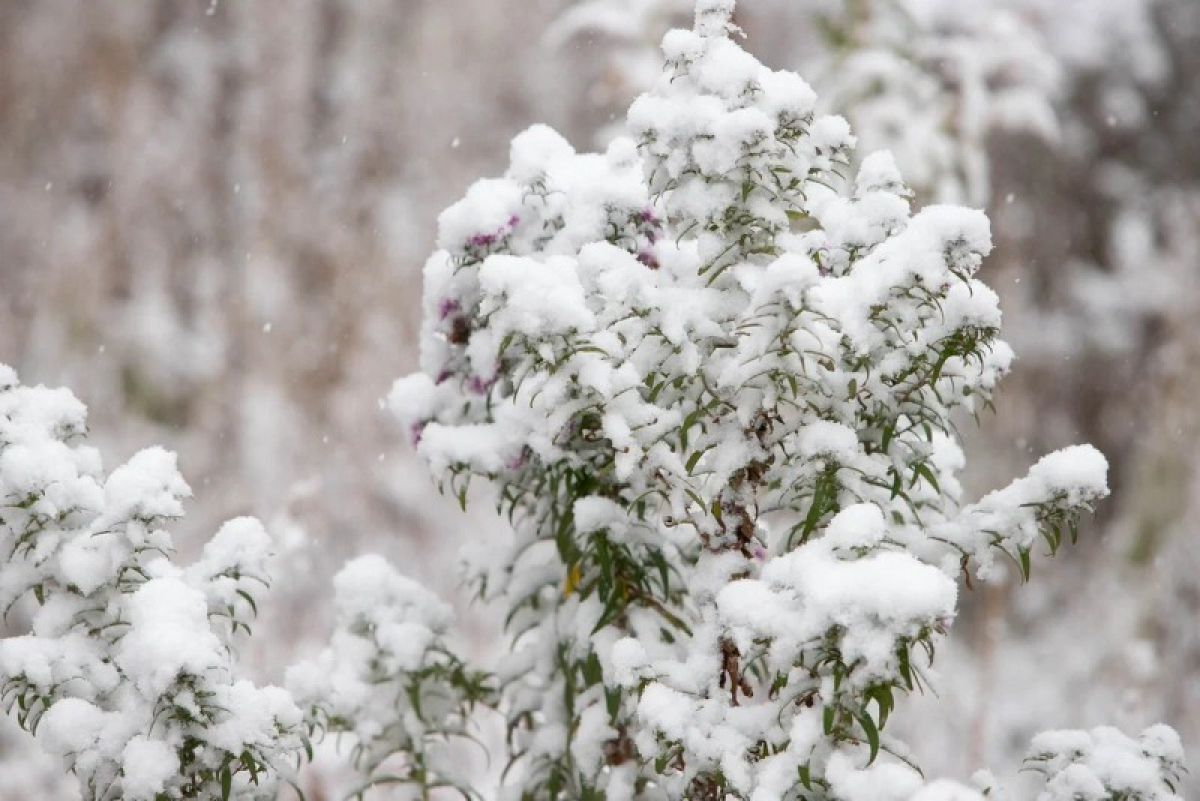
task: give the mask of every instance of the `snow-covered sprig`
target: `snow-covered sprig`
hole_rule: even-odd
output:
[[[300,712],[283,689],[257,686],[237,677],[231,639],[254,613],[253,583],[266,583],[264,562],[270,541],[256,520],[230,521],[206,547],[202,559],[186,571],[171,564],[172,539],[161,526],[183,515],[182,502],[191,492],[177,470],[174,455],[156,447],[142,451],[104,478],[96,451],[81,443],[86,431],[86,409],[68,390],[21,386],[12,370],[0,365],[0,598],[8,611],[24,602],[33,616],[30,634],[0,639],[0,703],[51,752],[63,756],[86,799],[273,798],[280,779],[289,777],[305,744]]]
[[[1184,771],[1183,750],[1178,734],[1167,726],[1155,725],[1132,738],[1111,727],[1099,727],[1086,731],[1074,730],[1044,732],[1033,738],[1025,768],[1045,775],[1046,782],[1037,801],[1180,801],[1179,790]]]
[[[1054,555],[1068,537],[1073,544],[1078,538],[1078,519],[1083,512],[1090,511],[1094,503],[1107,496],[1107,463],[1103,455],[1090,446],[1073,446],[1045,456],[1024,476],[1003,489],[992,492],[940,526],[936,534],[962,552],[964,569],[973,569],[982,577],[993,575],[996,554],[1006,555],[1015,562],[1023,579],[1028,580],[1031,574],[1031,555],[1038,542],[1044,542],[1049,555]]]
[[[336,629],[329,647],[314,660],[290,668],[286,683],[306,712],[306,722],[313,734],[352,734],[352,761],[365,780],[357,795],[361,797],[369,788],[387,784],[407,784],[420,789],[422,799],[438,787],[452,787],[471,797],[471,790],[442,747],[449,738],[473,738],[468,719],[477,706],[491,703],[493,692],[488,674],[471,669],[447,647],[444,638],[453,616],[449,607],[420,585],[396,572],[385,560],[376,556],[364,556],[349,562],[335,578]]]
[[[955,421],[986,409],[1013,356],[1000,339],[997,296],[974,276],[992,246],[986,216],[945,205],[910,212],[910,193],[887,153],[870,154],[851,177],[853,138],[844,119],[816,115],[814,94],[798,76],[770,71],[730,40],[732,1],[703,0],[693,30],[667,34],[665,76],[629,112],[631,140],[618,139],[603,156],[581,154],[541,125],[517,137],[506,176],[479,182],[440,218],[439,251],[427,262],[421,372],[397,382],[389,401],[437,476],[465,504],[471,477],[490,480],[516,537],[502,557],[489,550],[473,574],[482,598],[506,604],[514,656],[498,670],[513,762],[506,789],[515,798],[866,799],[862,787],[886,785],[900,798],[939,796],[945,785],[923,785],[903,746],[883,732],[899,695],[916,688],[955,615],[958,576],[965,570],[987,576],[998,553],[1011,555],[1025,576],[1039,536],[1055,551],[1080,514],[1107,493],[1104,458],[1086,445],[1049,456],[1009,487],[963,507],[957,474],[964,464]]]

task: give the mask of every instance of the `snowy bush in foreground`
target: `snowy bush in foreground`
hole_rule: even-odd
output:
[[[172,539],[161,526],[182,515],[182,501],[192,494],[169,452],[149,447],[104,478],[97,452],[84,444],[85,408],[69,391],[21,386],[11,369],[0,365],[0,549],[0,606],[6,611],[32,606],[30,633],[0,640],[0,702],[78,777],[84,800],[275,799],[281,780],[291,783],[312,734],[353,733],[353,761],[371,784],[404,782],[428,789],[461,781],[432,769],[427,757],[446,736],[465,734],[468,712],[490,697],[486,675],[468,669],[442,642],[452,616],[447,606],[373,555],[350,562],[336,579],[337,627],[329,650],[288,672],[288,689],[255,686],[237,675],[234,644],[240,633],[250,634],[258,594],[269,582],[270,539],[256,519],[240,518],[223,525],[191,567],[174,566]],[[397,751],[408,757],[401,771],[379,775],[378,768]]]
[[[228,522],[214,537],[196,563],[183,570],[169,561],[173,543],[161,526],[183,514],[182,502],[191,492],[177,470],[174,455],[155,447],[141,452],[104,478],[97,452],[81,442],[85,432],[85,407],[67,390],[20,386],[10,368],[0,366],[0,577],[0,606],[7,611],[31,596],[35,601],[30,634],[0,640],[0,699],[24,728],[37,733],[48,751],[63,756],[87,799],[226,798],[270,798],[304,743],[301,712],[282,688],[253,686],[234,672],[232,643],[239,630],[247,631],[255,609],[254,593],[266,583],[265,566],[271,543],[259,523],[246,517]]]
[[[406,782],[425,789],[458,783],[428,764],[438,742],[463,733],[473,705],[490,697],[485,675],[470,670],[447,649],[441,637],[451,620],[449,608],[377,557],[362,557],[346,566],[336,580],[337,627],[329,650],[288,672],[289,689],[256,686],[238,676],[233,645],[240,632],[248,635],[257,608],[255,594],[268,585],[269,537],[256,520],[241,517],[225,524],[187,569],[172,564],[172,540],[162,526],[183,514],[182,501],[191,494],[170,453],[158,448],[146,449],[104,478],[97,452],[83,444],[86,409],[68,390],[21,386],[11,368],[0,366],[0,605],[7,613],[32,606],[30,634],[0,639],[0,703],[78,777],[84,799],[275,798],[281,780],[291,783],[312,734],[353,733],[353,762],[370,784]],[[397,751],[408,756],[406,768],[383,776],[376,771]]]
[[[1107,495],[1105,459],[1088,445],[1053,453],[1008,487],[964,506],[956,474],[964,466],[955,423],[986,408],[1012,354],[997,337],[1000,320],[995,294],[973,276],[990,248],[988,221],[981,213],[951,206],[909,211],[909,193],[887,153],[870,154],[852,179],[846,176],[854,140],[844,119],[814,115],[815,95],[797,75],[767,70],[730,40],[732,0],[700,0],[694,31],[671,31],[664,40],[667,74],[629,110],[629,132],[602,155],[580,155],[548,128],[534,127],[515,139],[506,177],[479,182],[440,218],[439,250],[427,264],[421,372],[397,382],[390,402],[442,483],[465,503],[473,475],[491,481],[516,536],[503,555],[480,558],[473,574],[481,598],[507,606],[514,653],[498,674],[514,769],[502,797],[593,799],[967,799],[992,790],[985,776],[978,791],[947,782],[924,784],[904,745],[883,732],[898,696],[924,684],[924,672],[955,614],[958,575],[990,577],[1005,556],[1026,579],[1038,544],[1054,553],[1092,503]],[[1111,774],[1093,771],[1088,798],[1174,798],[1169,781],[1181,758],[1177,739],[1157,728],[1138,741],[1104,739],[1134,762],[1154,747],[1136,797]],[[1048,772],[1046,799],[1073,797],[1087,760],[1037,743],[1032,763]]]

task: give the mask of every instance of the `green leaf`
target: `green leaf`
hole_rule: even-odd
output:
[[[898,664],[901,675],[904,679],[908,690],[913,690],[914,686],[913,676],[909,652],[907,647],[902,645],[897,649]]]
[[[867,694],[868,701],[873,699],[877,704],[879,713],[878,720],[878,726],[882,729],[885,725],[891,710],[894,706],[894,698],[891,686],[887,685],[877,685],[870,690]]]
[[[605,606],[600,617],[589,634],[593,635],[616,619],[621,610],[618,596],[615,592],[606,599]]]
[[[611,587],[613,583],[613,564],[611,552],[607,538],[602,535],[595,537],[595,555],[601,569],[602,579],[606,587]]]
[[[691,475],[693,470],[700,459],[712,446],[693,452],[685,464],[685,468],[688,474]]]
[[[620,708],[621,694],[621,689],[605,687],[606,710],[609,714],[610,720],[615,721]]]
[[[669,567],[664,556],[661,552],[655,551],[652,556],[652,560],[655,564],[658,570],[661,583],[662,594],[665,596],[669,595],[670,588],[669,573]]]
[[[698,407],[686,416],[680,428],[680,442],[683,450],[688,450],[688,431],[697,421],[703,409]]]
[[[812,790],[811,770],[809,764],[803,764],[798,769],[800,783],[808,790]]]
[[[589,654],[587,659],[583,665],[583,676],[587,686],[592,686],[601,683],[603,678],[602,668],[598,658],[594,652]]]
[[[937,480],[932,470],[927,462],[920,462],[914,468],[916,476],[924,478],[933,487],[936,492],[940,493],[940,488]]]
[[[800,544],[806,543],[826,510],[827,483],[832,483],[820,478],[815,487],[811,504],[803,525],[800,537]],[[832,492],[832,486],[828,488]]]
[[[250,606],[255,617],[259,616],[257,606],[252,596],[246,591],[239,589],[235,593],[245,599]]]
[[[864,712],[856,716],[863,729],[868,741],[870,752],[868,765],[874,762],[878,754],[880,746],[880,738],[878,729],[868,713]]]

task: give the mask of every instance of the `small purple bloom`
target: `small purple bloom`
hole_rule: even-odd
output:
[[[440,320],[445,320],[451,314],[460,310],[460,304],[458,300],[453,298],[443,298],[439,304],[438,311]]]
[[[496,382],[497,377],[493,377],[489,379],[485,379],[478,375],[474,375],[469,378],[467,386],[469,391],[475,394],[481,395],[485,395]]]
[[[637,260],[650,269],[657,270],[660,266],[656,257],[650,251],[643,250],[637,254]]]
[[[425,427],[428,421],[419,421],[411,424],[409,431],[409,437],[412,447],[416,448],[421,441],[424,427]]]
[[[485,248],[490,247],[498,242],[509,234],[520,223],[520,217],[517,215],[512,215],[508,219],[498,230],[488,233],[478,233],[470,237],[467,241],[467,246],[475,248]]]
[[[524,467],[528,460],[528,453],[527,449],[523,449],[519,455],[506,463],[506,468],[510,470],[518,470]]]
[[[660,226],[661,222],[652,208],[648,207],[632,215],[635,222],[647,224],[654,227]]]

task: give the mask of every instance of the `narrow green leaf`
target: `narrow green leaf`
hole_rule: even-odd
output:
[[[859,722],[863,729],[868,741],[870,752],[868,765],[874,762],[878,754],[880,746],[880,738],[878,729],[868,713],[865,712],[857,716]]]
[[[915,466],[915,473],[926,480],[933,487],[935,491],[940,493],[940,488],[937,480],[932,470],[927,462],[922,462]]]

